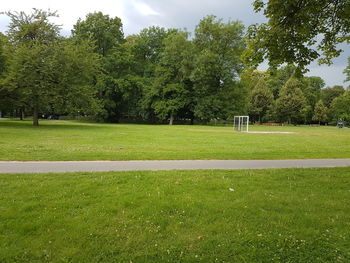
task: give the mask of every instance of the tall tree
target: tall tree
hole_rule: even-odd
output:
[[[112,18],[100,12],[94,12],[87,15],[85,20],[79,19],[75,25],[72,31],[73,38],[79,40],[91,40],[95,45],[95,52],[99,54],[102,58],[102,71],[96,78],[96,87],[99,91],[99,97],[103,103],[104,110],[100,117],[104,120],[110,122],[118,122],[124,109],[125,101],[124,90],[128,89],[129,82],[125,80],[126,76],[129,72],[130,64],[132,65],[130,53],[127,47],[123,46],[125,42],[121,19],[117,17]]]
[[[338,97],[345,93],[344,87],[337,85],[336,86],[330,87],[325,88],[321,90],[321,94],[320,95],[326,107],[330,107],[333,100]]]
[[[161,54],[159,65],[156,69],[156,77],[152,91],[153,101],[152,105],[158,117],[163,120],[170,118],[169,124],[172,125],[174,118],[179,116],[180,112],[186,107],[188,107],[193,100],[192,93],[192,83],[190,80],[190,75],[192,68],[192,44],[188,39],[188,33],[184,32],[174,32],[164,39],[164,50]]]
[[[316,104],[314,110],[314,114],[312,118],[314,121],[318,121],[320,125],[321,122],[326,122],[328,118],[328,110],[326,106],[324,104],[322,100],[319,100]]]
[[[95,42],[96,47],[96,51],[103,56],[106,56],[112,48],[117,46],[124,42],[124,36],[122,28],[122,23],[120,18],[116,17],[112,18],[106,15],[101,12],[93,12],[95,13],[90,13],[86,16],[85,20],[79,19],[73,27],[72,34],[73,37],[84,39],[89,39]]]
[[[307,100],[309,105],[313,108],[314,108],[316,103],[319,101],[320,97],[321,90],[324,88],[325,84],[324,80],[320,77],[315,76],[311,76],[309,77],[305,77],[303,78],[304,80],[303,92]]]
[[[135,38],[134,43],[134,50],[136,59],[139,63],[139,67],[140,73],[143,77],[150,78],[154,77],[156,65],[160,62],[161,54],[164,49],[164,39],[172,33],[178,31],[174,29],[166,29],[162,27],[152,26],[142,30],[139,35]]]
[[[244,48],[244,42],[242,38],[244,26],[238,21],[230,21],[226,23],[214,16],[207,16],[201,20],[195,31],[195,37],[193,41],[195,48],[195,54],[194,69],[192,73],[192,80],[194,83],[195,97],[196,99],[194,111],[196,117],[205,120],[216,118],[228,119],[236,112],[245,111],[246,104],[245,97],[246,92],[238,82],[238,77],[242,70],[242,65],[240,58],[242,52]]]
[[[287,65],[277,69],[271,68],[268,70],[269,76],[266,80],[268,86],[272,91],[274,95],[275,99],[277,98],[280,91],[280,90],[290,78],[295,76],[296,68],[294,65],[290,64],[288,65]]]
[[[344,42],[349,42],[350,22],[350,1],[346,0],[270,0],[266,1],[260,0],[255,0],[253,4],[256,12],[263,11],[264,15],[268,19],[268,23],[257,24],[250,26],[247,33],[248,47],[244,56],[247,64],[255,67],[267,58],[271,66],[275,66],[285,63],[295,63],[302,72],[311,61],[321,57],[320,62],[330,64],[333,57],[339,56],[341,50],[337,48],[337,44]],[[313,48],[317,44],[317,49]]]
[[[33,125],[37,126],[39,124],[38,117],[39,113],[47,112],[61,108],[66,112],[86,110],[96,105],[94,98],[94,91],[91,83],[91,79],[96,73],[99,63],[98,59],[92,52],[90,43],[71,43],[66,41],[58,36],[59,27],[49,21],[50,17],[55,16],[55,13],[34,9],[33,13],[27,14],[23,12],[17,13],[8,13],[11,19],[9,30],[9,37],[14,46],[14,51],[10,63],[8,75],[6,79],[7,84],[19,92],[21,99],[27,107],[33,109]]]
[[[104,118],[106,121],[113,122],[118,122],[125,114],[127,118],[131,116],[137,118],[140,111],[138,102],[142,93],[142,87],[143,83],[141,78],[137,74],[135,69],[137,65],[132,47],[127,41],[119,46],[112,49],[107,57],[105,57],[103,66],[104,74],[100,75],[98,81],[97,85],[100,92],[100,96],[103,100],[103,104],[106,111]]]
[[[5,79],[7,74],[11,51],[10,50],[10,45],[6,36],[1,33],[0,34],[0,118],[1,118],[4,112],[12,110],[16,108],[15,103],[18,96],[15,92],[11,92],[8,85],[7,86],[4,80]]]
[[[1,33],[0,34],[0,77],[4,74],[6,67],[7,62],[6,47],[8,41],[6,36]]]
[[[96,76],[100,73],[101,68],[100,57],[94,51],[94,46],[88,41],[77,41],[74,39],[60,39],[54,51],[51,64],[50,73],[50,82],[51,88],[48,93],[50,97],[48,100],[49,111],[56,114],[67,114],[75,116],[84,115],[96,116],[102,111],[101,107],[101,103],[97,98],[97,90],[94,85]]]
[[[331,104],[331,111],[333,118],[333,120],[337,120],[340,118],[344,119],[347,123],[350,123],[350,91],[346,91],[344,94],[334,99]]]
[[[305,121],[309,122],[313,119],[315,106],[317,102],[318,102],[320,98],[321,90],[325,85],[325,84],[322,78],[314,76],[309,76],[311,77],[302,77],[301,80],[302,84],[303,82],[302,88],[301,86],[304,96],[305,96],[308,107],[308,111],[305,117]]]
[[[137,75],[142,79],[142,96],[139,103],[141,109],[140,113],[144,119],[154,122],[158,120],[153,106],[154,98],[154,86],[156,75],[156,69],[160,62],[162,52],[163,52],[165,47],[164,43],[164,39],[171,34],[178,31],[174,29],[167,29],[160,27],[153,26],[143,29],[140,33],[132,39],[132,48],[136,63],[134,67]]]
[[[49,21],[50,17],[56,17],[56,13],[35,9],[30,15],[23,12],[7,12],[6,14],[10,17],[11,21],[9,26],[8,33],[9,39],[15,47],[12,64],[10,68],[11,72],[11,80],[15,88],[23,90],[22,95],[26,97],[29,104],[33,112],[33,125],[38,126],[38,117],[40,105],[46,101],[42,91],[50,89],[49,80],[49,74],[47,65],[51,62],[50,59],[54,45],[58,38],[59,27],[53,23]]]
[[[306,100],[301,88],[303,84],[299,80],[295,78],[290,78],[280,91],[279,97],[276,102],[276,113],[279,118],[283,121],[287,121],[295,124],[303,118],[305,114],[306,104]]]
[[[253,115],[257,115],[258,117],[258,121],[261,122],[263,117],[264,117],[268,110],[269,110],[273,107],[274,101],[274,97],[272,91],[268,88],[264,79],[260,79],[252,91],[251,95],[250,104],[250,111]]]
[[[268,78],[269,74],[269,73],[265,71],[261,71],[254,69],[249,68],[245,68],[242,72],[240,76],[240,80],[241,84],[248,88],[249,91],[253,90],[256,85],[259,81],[260,79],[264,79],[265,80]]]

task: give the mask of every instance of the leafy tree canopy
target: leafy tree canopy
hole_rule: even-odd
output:
[[[200,21],[195,30],[195,37],[193,41],[195,57],[194,62],[194,68],[191,79],[194,83],[196,102],[194,110],[196,117],[203,119],[224,118],[232,117],[235,111],[244,110],[240,102],[244,104],[244,89],[238,83],[238,77],[242,71],[242,65],[240,57],[245,46],[242,38],[244,26],[238,21],[230,21],[226,23],[214,16],[207,16]]]
[[[315,104],[314,114],[312,118],[315,121],[322,122],[326,122],[328,118],[328,110],[326,106],[324,104],[322,100],[320,100]]]
[[[0,34],[0,76],[2,75],[5,70],[6,66],[7,58],[6,49],[7,41],[7,37],[1,33]]]
[[[79,19],[75,25],[72,31],[73,38],[74,37],[85,39],[89,39],[94,41],[96,45],[96,51],[103,56],[106,56],[112,48],[122,43],[124,39],[124,36],[122,28],[122,23],[120,18],[116,17],[112,18],[107,15],[105,15],[101,12],[96,12],[94,13],[90,13],[87,15],[85,20]]]
[[[333,115],[333,119],[336,120],[337,120],[340,118],[344,119],[345,121],[350,122],[350,91],[346,91],[343,95],[336,98],[332,101],[331,107],[331,111]]]
[[[350,0],[345,0],[255,0],[253,4],[256,12],[263,11],[264,15],[268,19],[267,23],[257,24],[250,26],[247,33],[248,47],[243,57],[248,65],[255,67],[266,59],[272,67],[285,63],[298,65],[298,70],[305,71],[305,67],[313,60],[320,58],[319,62],[329,64],[331,63],[332,58],[339,56],[341,50],[337,48],[337,44],[350,41]],[[313,48],[316,44],[317,49]]]
[[[259,122],[261,122],[262,118],[266,113],[266,112],[272,108],[274,101],[274,97],[272,92],[267,86],[265,81],[262,77],[256,85],[252,91],[250,105],[250,110],[252,114],[256,114],[259,118]]]
[[[56,16],[55,12],[46,11],[34,9],[30,15],[23,12],[15,13],[7,13],[11,19],[8,34],[13,47],[13,51],[11,57],[7,76],[5,80],[5,86],[7,90],[11,90],[11,94],[18,94],[17,102],[23,108],[31,109],[33,113],[33,125],[39,125],[38,118],[39,113],[53,111],[61,113],[79,112],[83,113],[97,105],[94,100],[94,91],[91,84],[94,77],[99,69],[99,62],[98,55],[93,52],[90,43],[82,41],[77,45],[73,41],[62,38],[58,35],[59,27],[50,21],[49,17]]]
[[[189,105],[193,99],[190,95],[192,84],[189,79],[191,71],[192,61],[193,56],[192,52],[192,43],[187,39],[189,35],[185,32],[173,32],[164,39],[164,50],[161,54],[159,66],[156,69],[156,77],[152,92],[153,101],[152,106],[154,108],[155,112],[160,119],[164,120],[170,117],[170,121],[169,124],[172,124],[173,119],[178,116],[181,109]]]
[[[282,121],[287,121],[290,123],[296,123],[301,117],[305,115],[306,107],[306,100],[304,95],[302,91],[302,85],[301,81],[295,78],[290,78],[280,91],[279,97],[276,102],[276,113]]]
[[[330,107],[331,104],[334,99],[342,95],[345,91],[343,87],[341,86],[336,85],[336,86],[326,88],[321,90],[321,98],[323,101],[326,107]]]
[[[6,12],[6,15],[10,16],[11,22],[8,28],[8,36],[10,41],[15,44],[23,44],[28,46],[32,46],[39,43],[42,44],[49,44],[58,37],[60,28],[59,26],[49,21],[49,17],[56,17],[58,16],[56,12],[47,11],[34,8],[32,13],[28,14],[24,12]]]

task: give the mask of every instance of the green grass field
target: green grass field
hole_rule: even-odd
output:
[[[0,160],[126,160],[179,159],[279,159],[302,158],[350,158],[350,128],[338,129],[334,127],[312,127],[304,126],[296,127],[292,126],[284,127],[251,127],[251,130],[276,131],[287,131],[296,132],[296,134],[250,134],[234,132],[231,127],[193,126],[142,125],[124,124],[102,124],[67,121],[41,121],[41,127],[32,127],[30,121],[0,121]]]
[[[0,174],[0,262],[7,262],[275,262],[350,262],[350,168],[333,168],[329,169],[292,169],[270,170],[137,172],[53,174]]]

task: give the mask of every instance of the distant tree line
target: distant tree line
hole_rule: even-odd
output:
[[[299,68],[290,64],[281,68],[272,68],[264,72],[258,71],[245,62],[250,40],[245,37],[243,25],[238,21],[224,21],[213,16],[204,17],[196,27],[193,37],[184,30],[153,27],[146,28],[136,35],[124,36],[122,22],[118,17],[112,18],[100,12],[88,14],[85,19],[79,19],[74,26],[70,37],[64,37],[59,34],[60,28],[49,20],[57,13],[34,9],[31,14],[7,12],[11,20],[6,36],[0,33],[0,115],[21,117],[32,116],[34,125],[38,125],[39,116],[69,116],[73,118],[86,117],[96,120],[108,122],[130,121],[173,124],[174,122],[191,123],[195,120],[203,123],[214,119],[231,120],[235,114],[250,114],[255,122],[274,121],[296,123],[324,123],[344,118],[350,121],[350,92],[339,86],[325,88],[324,81],[319,77],[302,77]],[[345,72],[350,79],[350,65]]]
[[[244,86],[248,86],[250,91],[250,99],[248,105],[248,112],[254,122],[286,122],[296,124],[315,123],[322,124],[335,122],[340,118],[350,121],[349,107],[344,105],[350,105],[350,89],[345,90],[342,86],[326,87],[322,78],[314,76],[308,77],[296,77],[297,67],[289,65],[276,70],[261,71],[253,70],[246,70],[241,75],[241,81]]]

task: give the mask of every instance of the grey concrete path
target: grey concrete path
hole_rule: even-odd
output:
[[[46,161],[34,162],[0,161],[0,173],[48,173],[53,172],[57,173],[64,172],[76,172],[85,171],[89,172],[108,171],[129,171],[152,170],[183,170],[206,169],[256,169],[279,168],[294,168],[339,167],[350,167],[350,159],[291,159],[289,160],[177,160],[145,161]]]

